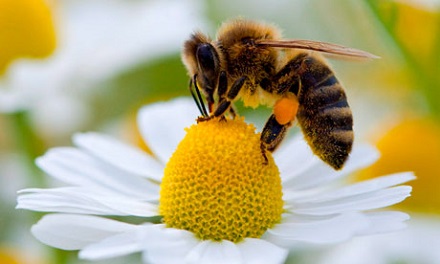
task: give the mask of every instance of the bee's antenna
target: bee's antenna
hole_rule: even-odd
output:
[[[196,77],[197,75],[194,76],[194,82],[193,79],[190,79],[189,84],[189,90],[196,104],[198,109],[200,112],[202,116],[207,117],[208,115],[205,105],[196,81]],[[192,88],[193,82],[194,84],[195,90],[197,94],[197,97],[193,90]]]
[[[194,85],[197,95],[202,111],[201,111],[203,115],[207,117],[208,116],[209,116],[208,112],[205,105],[203,101],[203,97],[201,95],[200,90],[195,79],[194,80]]]

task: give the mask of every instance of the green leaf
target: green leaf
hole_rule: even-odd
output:
[[[125,72],[106,82],[103,86],[100,93],[93,99],[94,113],[93,126],[99,125],[100,122],[123,115],[131,111],[135,111],[144,104],[160,100],[164,100],[178,96],[189,96],[188,87],[188,77],[185,69],[180,59],[180,55],[175,55],[161,58],[152,62],[148,62]]]

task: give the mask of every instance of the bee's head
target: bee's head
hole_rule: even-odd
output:
[[[221,68],[221,64],[220,55],[216,48],[213,45],[210,38],[198,32],[191,35],[190,39],[185,42],[182,55],[182,60],[186,67],[191,78],[197,75],[196,81],[198,82],[199,86],[206,96],[213,96],[215,90],[217,86],[219,76]]]

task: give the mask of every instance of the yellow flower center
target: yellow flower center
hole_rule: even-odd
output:
[[[56,44],[55,28],[53,22],[53,16],[50,7],[46,1],[42,0],[0,0],[0,75],[4,72],[9,63],[17,58],[24,57],[29,57],[40,58],[48,56],[54,51]]]
[[[371,178],[375,176],[405,171],[413,171],[417,177],[416,181],[411,182],[413,189],[412,196],[395,207],[400,208],[409,209],[417,212],[430,213],[440,213],[440,195],[439,191],[440,179],[440,165],[439,161],[440,153],[440,126],[432,120],[428,119],[407,119],[402,122],[390,130],[377,141],[377,146],[381,154],[381,158],[374,164],[360,173],[357,179],[362,179]]]
[[[247,237],[258,238],[262,236],[267,229],[280,221],[283,210],[282,189],[278,170],[270,153],[266,153],[269,162],[265,164],[260,145],[259,134],[255,134],[255,127],[245,123],[240,117],[226,122],[212,120],[194,125],[189,128],[185,137],[180,143],[166,166],[160,194],[159,209],[164,221],[168,227],[189,230],[202,240],[228,240],[237,242]]]

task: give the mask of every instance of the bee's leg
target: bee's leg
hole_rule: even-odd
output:
[[[273,113],[266,123],[261,133],[260,139],[266,150],[273,152],[279,145],[283,139],[286,133],[288,128],[291,126],[291,122],[285,124],[281,124],[277,121],[276,117]]]
[[[272,152],[276,149],[284,138],[288,128],[292,125],[291,121],[285,124],[280,124],[277,120],[275,114],[272,114],[266,123],[261,133],[260,139],[261,143],[261,148],[266,165],[268,161],[265,152],[266,150]]]
[[[298,110],[299,106],[297,98],[293,93],[286,92],[283,97],[278,100],[275,104],[273,109],[273,113],[268,120],[265,125],[262,131],[260,138],[261,143],[261,147],[266,165],[268,161],[266,156],[265,150],[272,152],[277,148],[284,138],[286,133],[288,129],[292,124],[294,120]]]
[[[227,110],[231,109],[232,101],[235,99],[247,80],[248,80],[248,76],[243,76],[239,78],[232,84],[232,85],[229,91],[227,91],[227,82],[225,81],[224,80],[224,84],[222,84],[223,81],[219,80],[219,86],[222,85],[225,85],[225,87],[219,87],[220,95],[219,93],[220,99],[216,109],[214,111],[208,118],[200,117],[198,120],[198,122],[202,121],[206,121],[211,119],[215,117],[222,117]],[[224,73],[225,77],[221,77],[226,80],[226,74]],[[222,72],[220,76],[224,75],[222,74]]]
[[[219,103],[220,105],[224,100],[228,100],[226,99],[227,93],[226,95],[227,89],[227,76],[225,71],[221,71],[223,72],[220,72],[219,81],[217,92],[218,93]],[[236,114],[236,112],[232,103],[229,108],[229,114],[233,117],[231,118],[235,118]]]
[[[217,92],[219,100],[219,101],[223,101],[225,98],[227,91],[228,82],[227,81],[227,76],[225,71],[221,71],[219,77]]]
[[[245,81],[248,80],[248,76],[243,76],[239,78],[232,84],[231,88],[219,103],[216,109],[213,114],[214,117],[218,117],[223,115],[224,114],[226,110],[230,109],[231,104],[232,102],[237,96],[240,91],[244,85]]]
[[[308,57],[308,53],[302,52],[298,54],[292,53],[293,54],[288,54],[289,58],[287,63],[275,74],[271,80],[270,90],[277,94],[283,94],[287,92],[290,92],[299,97],[299,92],[301,85],[301,65],[303,60]]]
[[[282,68],[273,76],[268,84],[264,86],[268,92],[272,92],[276,94],[283,95],[275,104],[273,113],[265,124],[260,136],[261,146],[266,163],[268,158],[264,155],[266,150],[272,152],[277,148],[284,138],[288,129],[292,124],[298,111],[299,105],[297,96],[301,83],[297,72],[298,66],[290,59],[287,64]]]
[[[226,100],[228,84],[227,81],[227,76],[225,71],[221,71],[219,77],[218,87],[217,92],[219,100],[219,101],[218,105],[224,104],[225,99]],[[221,115],[221,121],[226,121],[226,119],[224,115]],[[231,109],[232,109],[232,105],[228,108]]]

